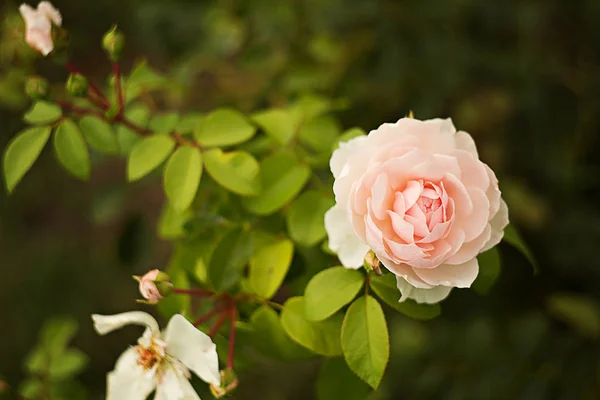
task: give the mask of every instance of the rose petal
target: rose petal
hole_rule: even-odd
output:
[[[382,264],[391,272],[397,276],[401,277],[408,281],[411,285],[420,288],[430,288],[433,286],[423,281],[420,277],[416,275],[412,267],[406,264],[402,263],[396,263],[383,255],[377,255]]]
[[[469,217],[460,221],[460,226],[465,233],[465,243],[473,240],[481,234],[487,225],[490,217],[489,210],[489,202],[484,192],[479,189],[469,189],[468,193],[473,205],[473,209]]]
[[[448,296],[452,288],[444,286],[439,286],[427,289],[414,287],[404,279],[400,277],[397,277],[397,286],[401,294],[400,302],[411,299],[418,303],[433,304],[443,300]]]
[[[457,252],[450,257],[444,262],[447,264],[461,264],[475,257],[480,253],[481,253],[484,246],[490,239],[492,229],[488,223],[486,227],[480,236],[470,242],[466,242],[459,248]]]
[[[329,248],[338,254],[339,259],[344,267],[356,269],[362,267],[365,255],[369,251],[369,247],[356,235],[352,226],[348,221],[346,212],[336,204],[325,213],[325,227],[328,234],[329,242]]]
[[[407,243],[414,243],[414,226],[406,221],[400,216],[394,212],[388,210],[387,213],[391,220],[392,226],[395,232],[401,239]]]
[[[456,148],[467,151],[477,158],[479,158],[476,146],[474,141],[470,134],[463,131],[459,131],[454,135],[454,139],[456,144]]]
[[[504,230],[509,222],[509,215],[508,208],[506,202],[502,199],[500,199],[500,204],[499,209],[495,216],[490,220],[491,234],[489,240],[485,244],[481,250],[483,252],[493,247],[499,243],[502,239],[504,234]]]
[[[474,258],[464,263],[456,265],[444,264],[432,269],[414,269],[415,274],[428,284],[434,286],[439,286],[437,285],[463,288],[470,287],[473,282],[477,277],[479,269],[477,258]]]
[[[490,184],[490,180],[484,164],[470,153],[463,150],[458,150],[451,153],[456,159],[462,173],[461,178],[460,178],[464,185],[468,189],[474,187],[481,189],[485,191],[487,190]]]
[[[393,194],[389,185],[387,174],[383,173],[377,177],[371,191],[371,208],[376,218],[382,220],[386,218],[386,211],[392,207],[393,203]]]

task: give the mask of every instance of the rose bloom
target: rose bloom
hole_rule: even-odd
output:
[[[26,35],[25,39],[30,47],[46,56],[54,49],[54,44],[52,38],[52,26],[53,22],[57,26],[61,26],[62,20],[60,12],[49,2],[43,1],[38,4],[37,10],[26,4],[22,4],[19,9],[26,25]]]
[[[325,223],[329,238],[329,247],[337,253],[343,265],[348,268],[360,268],[367,252],[372,249],[383,265],[397,277],[397,285],[402,295],[400,301],[410,298],[420,303],[435,303],[445,298],[453,287],[463,288],[470,287],[478,274],[479,268],[476,256],[499,243],[508,222],[508,209],[502,198],[494,172],[480,160],[473,139],[468,133],[456,130],[451,120],[436,119],[424,121],[404,117],[395,124],[386,123],[366,136],[358,137],[342,144],[333,154],[330,164],[335,180],[334,189],[336,204],[325,214]]]

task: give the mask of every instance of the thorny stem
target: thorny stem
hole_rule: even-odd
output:
[[[237,314],[236,310],[235,305],[232,300],[229,308],[230,318],[230,328],[229,343],[229,347],[227,365],[228,368],[233,369],[234,356],[235,346],[235,341],[236,329],[235,329]]]

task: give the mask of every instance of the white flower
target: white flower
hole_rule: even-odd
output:
[[[61,26],[62,20],[60,12],[49,2],[43,1],[38,4],[37,10],[26,4],[22,4],[19,9],[26,25],[26,31],[25,40],[32,48],[46,56],[53,50],[54,46],[51,34],[52,22],[57,26]]]
[[[115,369],[107,375],[107,400],[145,400],[152,391],[156,390],[155,400],[200,400],[189,381],[191,369],[200,379],[210,384],[220,385],[220,378],[216,348],[210,337],[197,329],[181,315],[173,315],[165,330],[161,333],[157,322],[152,316],[144,312],[128,312],[110,316],[92,315],[96,332],[103,335],[130,324],[145,326],[145,330],[137,345],[129,348],[117,360]]]

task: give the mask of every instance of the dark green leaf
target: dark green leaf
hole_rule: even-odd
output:
[[[119,154],[119,144],[111,126],[105,121],[99,118],[92,116],[85,116],[79,120],[79,126],[85,138],[91,147],[100,152],[108,154]]]
[[[487,294],[499,276],[501,271],[501,261],[500,254],[497,247],[494,247],[477,256],[479,267],[479,273],[472,285],[473,290],[482,295]]]
[[[252,233],[241,228],[237,228],[230,231],[222,238],[214,252],[209,265],[209,278],[214,287],[219,293],[228,290],[238,283],[242,275],[244,266],[248,263],[255,250],[254,237]]]
[[[397,287],[395,274],[385,274],[381,276],[372,276],[370,282],[370,286],[377,296],[383,301],[398,311],[412,318],[422,320],[428,320],[440,315],[440,304],[419,304],[410,299],[400,302],[400,293]]]
[[[325,359],[319,373],[316,384],[317,400],[364,400],[372,389],[356,376],[348,367],[343,357],[337,357],[335,358],[329,358]]]
[[[313,246],[326,237],[326,233],[324,222],[324,216],[326,211],[334,204],[334,200],[328,196],[314,190],[307,190],[298,197],[292,204],[286,218],[288,232],[293,240],[299,244],[305,246]]]
[[[504,235],[503,240],[510,244],[520,251],[524,255],[534,268],[535,273],[539,272],[539,266],[530,250],[526,244],[523,240],[520,234],[512,224],[509,224],[504,231]]]

